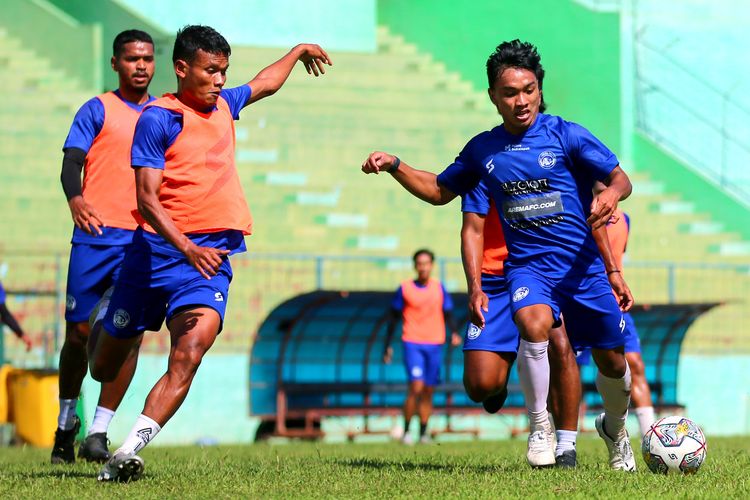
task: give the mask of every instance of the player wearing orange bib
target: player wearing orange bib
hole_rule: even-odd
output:
[[[393,352],[390,344],[398,320],[402,318],[403,357],[409,383],[409,387],[404,407],[404,430],[403,443],[408,444],[414,443],[408,429],[413,416],[418,410],[420,419],[420,442],[425,443],[431,441],[426,429],[431,414],[434,388],[440,381],[440,365],[442,361],[442,347],[446,340],[446,324],[451,332],[451,346],[460,345],[461,339],[456,330],[451,313],[453,304],[450,296],[440,282],[430,277],[434,262],[434,254],[426,249],[420,249],[413,256],[414,267],[417,273],[417,279],[403,281],[393,299],[385,344],[384,363],[390,363]]]
[[[66,312],[66,337],[60,353],[59,370],[59,386],[60,408],[54,446],[51,455],[52,463],[70,463],[75,461],[74,440],[80,425],[76,407],[82,383],[87,371],[86,343],[89,335],[88,318],[97,302],[116,279],[120,271],[126,248],[131,242],[136,225],[131,212],[135,207],[135,184],[130,165],[130,146],[136,122],[144,106],[153,99],[148,93],[148,87],[155,70],[153,41],[148,34],[137,30],[129,30],[118,34],[113,43],[112,67],[119,75],[119,89],[98,96],[85,103],[76,115],[63,148],[64,155],[61,179],[75,225],[73,233],[67,283]],[[107,434],[108,426],[130,383],[136,366],[138,344],[134,345],[117,380],[103,384],[95,413],[86,438],[79,449],[79,456],[88,460],[103,462],[109,458]]]
[[[137,202],[140,226],[136,231],[109,304],[99,326],[95,326],[89,345],[91,374],[98,380],[111,380],[116,376],[132,346],[138,343],[144,331],[165,319],[171,336],[171,349],[166,372],[149,393],[142,412],[125,441],[99,473],[98,479],[104,481],[137,480],[143,472],[144,461],[136,454],[151,441],[182,404],[203,357],[213,344],[222,328],[232,273],[229,255],[245,251],[244,236],[250,234],[252,221],[234,162],[235,148],[234,122],[244,107],[276,92],[285,82],[297,61],[302,61],[309,73],[319,75],[330,61],[327,54],[316,44],[298,45],[278,61],[264,69],[246,85],[224,90],[231,48],[223,36],[208,26],[187,26],[177,33],[173,54],[174,67],[178,82],[178,92],[161,97],[144,110],[136,125],[131,152],[131,164],[135,172]]]

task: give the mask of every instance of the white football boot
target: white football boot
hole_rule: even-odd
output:
[[[123,451],[118,450],[103,467],[98,476],[98,481],[108,481],[125,482],[136,481],[141,478],[144,470],[144,460],[133,452]]]
[[[549,467],[555,465],[555,435],[550,426],[548,425],[538,428],[529,434],[527,445],[527,452],[526,456],[528,464],[532,467],[536,468],[541,467]]]
[[[604,427],[604,420],[605,414],[601,413],[595,420],[595,424],[598,434],[604,441],[608,449],[610,460],[610,467],[614,470],[622,470],[632,472],[636,471],[636,463],[630,443],[628,433],[624,430],[624,434],[616,441],[608,435]]]

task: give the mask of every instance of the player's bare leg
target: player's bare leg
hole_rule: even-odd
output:
[[[413,444],[413,439],[409,431],[410,425],[412,418],[417,412],[418,403],[425,387],[424,382],[420,380],[414,380],[409,383],[408,391],[406,399],[404,403],[403,411],[404,419],[404,433],[402,441],[406,444]]]
[[[636,466],[625,425],[627,410],[630,400],[631,380],[630,371],[624,354],[624,350],[621,346],[612,350],[592,349],[592,356],[599,370],[596,381],[597,389],[603,400],[604,411],[596,420],[596,427],[599,434],[606,443],[610,456],[610,467],[617,470],[634,471]]]
[[[519,377],[528,412],[530,431],[527,448],[527,462],[533,467],[546,467],[555,465],[555,458],[553,441],[554,435],[548,418],[547,399],[549,391],[550,369],[547,353],[550,331],[555,321],[549,305],[538,304],[520,308],[513,317],[521,335],[518,356],[518,365]]]
[[[88,341],[88,356],[89,368],[94,379],[101,382],[114,382],[123,367],[134,350],[141,344],[142,333],[134,337],[122,339],[114,337],[102,328],[101,321],[94,325]]]
[[[144,463],[137,453],[149,443],[180,407],[187,395],[195,375],[203,357],[215,341],[221,325],[221,318],[215,310],[207,307],[202,307],[184,311],[175,316],[167,325],[170,331],[171,345],[167,371],[157,382],[148,395],[143,410],[122,446],[115,453],[99,474],[99,480],[108,481],[137,480],[143,472]]]
[[[434,387],[430,386],[424,385],[420,395],[418,407],[420,422],[420,442],[424,443],[428,443],[431,441],[430,437],[427,433],[427,428],[428,422],[433,410],[433,403]]]
[[[516,357],[516,353],[508,352],[495,352],[475,350],[464,351],[464,373],[463,380],[465,389],[470,398],[476,402],[482,402],[485,409],[488,413],[495,413],[501,409],[507,397],[507,386],[508,374]]]
[[[556,465],[560,467],[575,467],[577,463],[576,456],[576,446],[577,428],[581,395],[581,386],[578,366],[564,328],[557,328],[550,331],[549,358],[551,375],[550,380],[550,389],[549,406],[554,418],[556,430],[557,444],[555,452]]]
[[[651,394],[645,374],[645,368],[641,354],[637,352],[627,352],[625,354],[631,373],[631,403],[633,407],[639,423],[639,429],[642,437],[647,432],[655,420],[654,411]]]
[[[65,340],[60,352],[59,367],[59,387],[60,409],[58,417],[58,427],[55,433],[55,441],[51,455],[51,463],[71,463],[75,462],[74,440],[80,428],[80,420],[76,413],[76,408],[83,380],[87,372],[87,343],[89,335],[89,327],[87,322],[76,323],[72,322],[66,322],[66,333]]]

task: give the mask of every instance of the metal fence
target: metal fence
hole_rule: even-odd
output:
[[[224,331],[216,349],[236,350],[248,347],[259,325],[272,308],[294,295],[318,289],[395,291],[401,282],[414,276],[410,257],[245,253],[232,258],[234,274]],[[750,324],[750,310],[745,303],[750,294],[750,266],[669,262],[626,262],[625,276],[640,304],[716,301],[727,303],[697,323],[687,340],[701,349],[731,345],[750,350],[750,335],[745,330],[745,325]],[[64,291],[67,256],[25,253],[1,256],[0,261],[0,278],[9,296],[8,305],[31,335],[36,347],[31,354],[23,354],[18,343],[6,335],[5,344],[6,357],[27,365],[53,365],[63,338]],[[449,291],[465,291],[466,287],[461,261],[456,256],[436,259],[434,275],[441,280]],[[144,348],[163,353],[168,348],[169,336],[148,334]]]

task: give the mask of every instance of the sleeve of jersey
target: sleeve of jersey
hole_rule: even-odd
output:
[[[468,144],[459,154],[453,163],[437,176],[437,183],[458,195],[465,195],[470,191],[479,183],[480,179],[476,171],[472,168],[472,164],[470,156],[468,152],[469,146]]]
[[[166,151],[174,141],[181,130],[181,120],[171,112],[165,109],[157,107],[148,107],[141,115],[136,124],[131,151],[131,167],[139,167],[164,169]]]
[[[221,92],[221,96],[228,104],[234,120],[239,120],[239,113],[248,103],[252,94],[251,87],[247,84],[238,87],[227,89],[223,89]]]
[[[395,293],[392,300],[391,304],[391,308],[398,311],[402,311],[404,308],[404,304],[402,287],[399,287]]]
[[[441,282],[441,287],[444,299],[443,302],[443,310],[446,311],[452,311],[454,306],[451,296],[447,291],[442,283]]]
[[[75,116],[68,135],[63,146],[63,151],[70,148],[77,148],[82,150],[87,153],[91,146],[103,127],[105,112],[103,104],[99,99],[95,97],[86,102],[78,111]]]
[[[569,123],[567,129],[567,138],[569,151],[572,153],[576,166],[584,168],[594,175],[596,179],[601,180],[605,179],[619,163],[614,153],[585,128],[575,123]]]
[[[462,208],[462,212],[475,213],[485,215],[489,214],[490,204],[489,192],[482,180],[470,191],[461,197]]]

